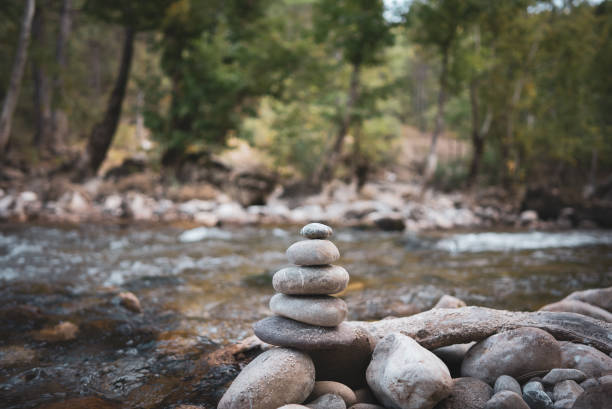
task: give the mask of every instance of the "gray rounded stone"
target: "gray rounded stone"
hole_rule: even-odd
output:
[[[334,294],[342,291],[347,287],[349,280],[349,274],[342,266],[328,265],[326,266],[293,266],[281,269],[274,274],[272,283],[275,290],[281,293],[291,295],[321,295]]]
[[[326,239],[333,235],[333,230],[331,227],[321,223],[309,223],[300,230],[300,234],[305,237],[309,239]]]
[[[563,342],[561,345],[561,353],[562,363],[559,367],[579,369],[589,377],[598,377],[612,372],[612,358],[600,351],[590,346],[568,342]]]
[[[290,319],[278,316],[264,318],[253,325],[255,335],[263,341],[273,345],[306,350],[331,349],[352,344],[357,337],[356,329],[351,325],[344,322],[335,327],[323,327],[306,324]]]
[[[502,375],[495,380],[494,391],[495,394],[502,391],[506,390],[514,392],[519,395],[522,393],[520,385],[517,380],[510,376],[506,375]]]
[[[392,333],[383,338],[376,346],[369,366],[366,372],[367,381],[370,388],[380,403],[389,408],[402,409],[431,409],[451,393],[453,381],[447,368],[442,361],[431,352],[421,346],[413,339],[400,333]]]
[[[351,406],[358,402],[355,392],[347,386],[341,383],[333,381],[316,381],[310,396],[308,397],[308,401],[316,399],[326,394],[332,394],[340,396],[344,401],[347,407]]]
[[[271,310],[277,314],[303,323],[328,327],[334,327],[341,323],[346,317],[348,310],[346,302],[339,298],[325,295],[303,296],[299,296],[280,294],[275,294],[271,299],[269,305]]]
[[[546,392],[542,390],[531,389],[523,392],[523,399],[531,409],[553,409],[553,402]]]
[[[554,368],[561,366],[561,355],[559,343],[548,333],[540,329],[529,327],[525,327],[496,334],[474,345],[467,353],[463,361],[460,374],[465,377],[474,377],[482,380],[487,383],[492,384],[500,376],[505,374],[519,379],[541,371],[547,372]]]
[[[553,385],[562,381],[567,380],[572,380],[578,382],[578,383],[583,381],[588,377],[583,372],[577,369],[569,368],[554,368],[547,374],[542,379],[543,383]]]
[[[495,394],[492,397],[485,405],[483,409],[530,409],[526,402],[522,398],[520,395],[514,392],[506,390],[507,391],[502,391]]]
[[[287,257],[290,263],[303,266],[324,265],[330,264],[339,259],[339,252],[337,248],[332,242],[327,240],[314,239],[296,242],[289,247],[286,252]]]
[[[449,396],[436,405],[434,409],[482,409],[493,394],[493,390],[489,385],[478,379],[474,378],[457,378],[453,380],[453,385]]]
[[[612,383],[607,383],[588,389],[577,398],[572,409],[608,409],[612,408]]]
[[[302,402],[306,399],[313,389],[315,381],[315,367],[310,357],[303,352],[282,348],[274,348],[263,353],[248,364],[236,378],[221,399],[218,405],[218,409],[264,409],[277,408],[286,404]]]
[[[379,405],[368,403],[358,403],[348,408],[351,409],[385,409],[385,408]]]
[[[584,392],[583,388],[578,385],[575,381],[571,380],[566,380],[555,384],[553,392],[553,397],[554,401],[569,399],[576,400],[577,397]]]
[[[553,407],[555,409],[570,409],[573,407],[575,400],[569,399],[564,399],[562,400],[555,401]]]
[[[306,405],[308,408],[315,409],[346,409],[346,405],[343,399],[339,395],[333,394],[328,393],[321,396]]]

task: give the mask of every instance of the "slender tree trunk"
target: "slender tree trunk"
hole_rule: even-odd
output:
[[[9,84],[0,115],[0,157],[2,157],[10,136],[11,131],[12,119],[16,106],[19,95],[22,79],[27,58],[27,54],[30,38],[32,22],[35,11],[35,0],[27,0],[20,33],[15,60],[13,66]]]
[[[135,31],[130,27],[126,27],[122,55],[118,74],[114,88],[110,96],[104,116],[101,122],[97,123],[93,128],[89,137],[83,162],[81,163],[79,171],[79,177],[82,178],[96,174],[106,156],[117,128],[119,122],[122,106],[126,91],[133,54]]]
[[[31,59],[32,63],[32,70],[34,86],[34,102],[36,130],[34,136],[34,144],[39,147],[43,144],[50,144],[49,137],[52,129],[51,122],[51,92],[49,78],[45,69],[40,53],[33,55]],[[45,25],[43,9],[43,5],[39,3],[33,19],[32,34],[32,41],[41,52],[45,49]]]
[[[315,179],[315,183],[319,185],[330,180],[333,177],[346,135],[347,135],[353,118],[353,110],[359,97],[360,75],[360,64],[353,64],[347,101],[342,119],[332,147],[319,170]]]
[[[484,151],[485,142],[485,138],[489,130],[493,114],[488,106],[484,122],[480,124],[480,118],[478,89],[479,83],[477,78],[470,83],[470,97],[472,116],[472,141],[473,151],[467,183],[468,187],[473,186],[480,171],[481,164]]]
[[[437,141],[444,128],[444,113],[448,81],[448,69],[449,49],[448,47],[444,49],[442,60],[442,65],[440,77],[440,87],[437,104],[437,111],[434,131],[432,135],[430,147],[426,160],[423,176],[423,186],[425,187],[435,172],[437,165]]]
[[[59,29],[56,44],[55,56],[56,60],[56,70],[52,80],[53,109],[52,112],[52,135],[54,148],[63,145],[66,136],[60,133],[59,119],[62,114],[60,107],[62,101],[64,97],[63,75],[67,62],[67,53],[66,51],[68,39],[71,31],[72,21],[71,9],[72,5],[72,0],[63,0],[60,15]]]

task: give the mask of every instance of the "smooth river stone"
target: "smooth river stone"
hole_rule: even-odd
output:
[[[323,327],[306,324],[290,319],[278,316],[274,316],[265,318],[255,323],[253,327],[256,336],[263,341],[270,344],[278,346],[294,348],[302,350],[309,350],[330,349],[350,345],[358,336],[356,328],[349,324],[343,323],[335,327]]]
[[[331,236],[333,232],[332,228],[324,224],[318,223],[309,223],[303,227],[300,231],[301,235],[309,239],[325,239]]]
[[[276,294],[271,298],[269,306],[271,310],[277,314],[303,323],[328,327],[334,327],[341,323],[346,317],[348,310],[345,300],[327,295],[311,296],[296,296],[281,294]]]
[[[327,266],[293,266],[282,269],[275,273],[273,280],[273,286],[275,290],[283,294],[296,295],[305,295],[334,294],[342,291],[347,287],[349,280],[349,274],[343,267],[332,265]]]
[[[218,405],[218,409],[266,409],[277,408],[287,404],[302,402],[310,395],[315,383],[315,367],[310,357],[303,352],[282,348],[274,348],[263,353],[248,364],[236,378],[221,399]]]
[[[325,265],[330,264],[339,259],[339,252],[336,246],[331,241],[325,240],[315,239],[313,240],[305,240],[297,242],[290,246],[286,251],[286,255],[290,263],[303,266]]]

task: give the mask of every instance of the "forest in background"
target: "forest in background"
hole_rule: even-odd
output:
[[[456,189],[487,185],[515,186],[540,185],[550,188],[570,188],[588,194],[601,184],[610,184],[612,165],[612,1],[593,2],[573,0],[553,1],[424,0],[387,2],[367,0],[150,0],[145,2],[110,0],[5,0],[0,10],[0,94],[3,102],[0,123],[0,166],[29,172],[68,172],[75,181],[93,176],[121,150],[146,159],[155,169],[173,169],[193,156],[217,154],[244,140],[263,155],[267,167],[285,180],[301,180],[317,186],[336,178],[364,179],[400,160],[398,147],[408,130],[417,130],[430,139],[429,153],[418,159],[417,172],[427,184]],[[438,163],[436,142],[444,135],[472,147],[467,154]]]

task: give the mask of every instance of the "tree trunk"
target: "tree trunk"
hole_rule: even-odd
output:
[[[348,322],[366,328],[376,340],[380,340],[390,333],[399,332],[413,338],[428,350],[455,344],[482,340],[497,333],[522,327],[535,327],[548,332],[559,340],[569,341],[589,345],[607,354],[612,353],[612,324],[574,313],[556,312],[514,312],[478,307],[465,307],[454,309],[434,309],[408,317],[382,320],[374,322]]]
[[[449,49],[448,47],[443,50],[441,73],[440,76],[440,87],[437,104],[437,111],[434,131],[432,135],[430,147],[426,160],[423,176],[423,187],[425,187],[432,177],[435,172],[437,165],[437,155],[436,151],[438,139],[444,128],[444,110],[446,101],[446,97],[448,78],[448,69]]]
[[[63,91],[63,79],[62,75],[66,67],[67,61],[67,55],[66,51],[68,38],[71,32],[72,20],[71,12],[72,0],[63,0],[60,15],[59,29],[56,44],[55,56],[56,60],[56,70],[52,80],[53,109],[52,114],[52,135],[54,148],[63,145],[65,140],[66,135],[64,135],[60,132],[59,119],[62,114],[60,106],[64,96]]]
[[[33,55],[31,59],[32,63],[32,71],[34,86],[34,97],[35,119],[36,128],[34,136],[34,144],[39,147],[43,144],[50,144],[49,137],[52,129],[51,118],[51,92],[49,78],[46,71],[40,54],[45,49],[45,24],[42,4],[39,3],[33,19],[32,34],[32,40],[40,52],[39,55]]]
[[[126,27],[121,62],[120,61],[119,71],[114,88],[110,96],[104,116],[101,122],[97,123],[93,128],[88,141],[84,158],[79,170],[79,178],[95,175],[106,157],[109,148],[119,123],[122,105],[125,96],[133,54],[135,31],[130,27]]]
[[[480,124],[479,100],[478,91],[479,81],[476,79],[470,83],[470,96],[472,119],[472,140],[473,152],[468,176],[467,185],[469,187],[473,186],[479,174],[484,150],[485,138],[489,130],[493,114],[488,106],[484,122]]]
[[[35,0],[27,0],[17,47],[17,50],[7,91],[3,104],[0,116],[0,157],[2,157],[10,136],[11,131],[12,119],[16,106],[19,95],[22,79],[27,58],[27,54],[30,38],[32,22],[35,11]]]
[[[332,179],[335,171],[345,138],[348,133],[353,117],[353,109],[356,104],[359,97],[360,73],[360,64],[353,64],[347,101],[344,114],[337,133],[332,147],[319,170],[315,178],[315,184],[320,185]]]

